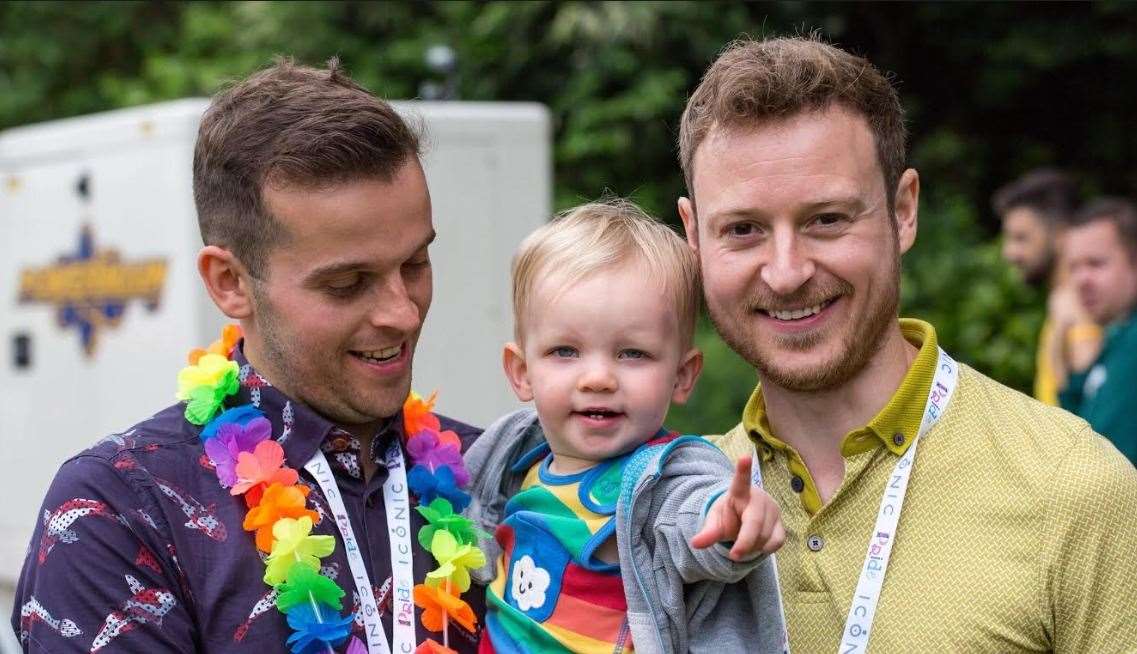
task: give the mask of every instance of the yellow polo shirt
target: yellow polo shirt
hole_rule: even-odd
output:
[[[1038,402],[997,383],[961,364],[959,382],[947,410],[920,442],[868,650],[874,654],[922,652],[1137,652],[1137,471],[1108,441],[1093,433],[1083,420]],[[886,482],[895,464],[917,433],[937,359],[936,331],[927,322],[900,320],[905,338],[921,349],[896,393],[870,424],[847,434],[841,447],[846,467],[844,481],[825,506],[798,454],[770,432],[760,386],[745,407],[743,422],[722,437],[711,437],[733,459],[751,451],[750,434],[759,450],[766,488],[781,506],[788,539],[777,557],[792,651],[814,653],[836,652]]]

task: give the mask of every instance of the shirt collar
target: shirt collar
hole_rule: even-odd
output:
[[[358,441],[344,430],[303,403],[288,397],[257,372],[243,354],[243,340],[233,349],[232,358],[239,366],[240,390],[226,401],[226,408],[250,403],[258,407],[272,424],[274,437],[282,446],[287,461],[292,468],[299,468],[306,464],[322,445],[324,451],[345,452],[341,444],[345,440],[349,444],[347,450],[358,455]],[[396,415],[389,418],[380,427],[372,444],[372,459],[378,461],[391,438],[401,438],[403,430],[402,409]]]
[[[847,433],[842,443],[842,454],[847,457],[873,449],[875,441],[882,442],[890,451],[899,456],[905,452],[914,440],[920,427],[928,394],[938,359],[938,343],[934,327],[928,323],[912,319],[900,319],[899,323],[904,339],[920,349],[896,391],[887,404],[864,427]],[[760,454],[765,461],[771,459],[775,450],[787,450],[787,445],[771,433],[760,383],[752,394],[743,412],[743,427],[761,445]]]

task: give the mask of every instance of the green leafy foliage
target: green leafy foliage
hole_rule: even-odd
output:
[[[943,342],[960,359],[1015,388],[1029,389],[1042,298],[1020,284],[999,260],[988,199],[996,187],[1034,165],[1061,165],[1081,175],[1089,192],[1132,193],[1137,174],[1130,158],[1137,145],[1137,132],[1128,129],[1137,67],[1137,3],[1017,3],[462,2],[155,2],[12,2],[0,3],[0,128],[159,100],[211,94],[228,80],[240,78],[283,54],[313,65],[337,55],[358,81],[386,98],[415,98],[424,82],[442,80],[423,58],[429,46],[446,44],[455,50],[457,66],[451,83],[462,100],[542,101],[554,114],[555,207],[564,208],[609,192],[633,197],[649,211],[676,225],[675,199],[685,191],[674,148],[682,104],[715,54],[734,37],[803,33],[813,30],[895,74],[908,112],[912,162],[921,172],[923,195],[918,243],[905,258],[901,313],[932,320]],[[753,386],[754,374],[702,324],[698,338],[708,364],[691,404],[673,411],[671,424],[686,431],[712,432],[730,427]]]

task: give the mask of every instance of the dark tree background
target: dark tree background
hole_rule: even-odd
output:
[[[387,98],[416,98],[425,83],[446,83],[424,60],[429,47],[446,44],[456,53],[456,69],[449,82],[462,100],[536,100],[549,106],[555,118],[555,203],[558,209],[609,192],[632,196],[655,214],[676,223],[675,198],[684,191],[673,147],[682,104],[715,54],[734,37],[819,33],[827,40],[864,56],[895,76],[909,115],[911,161],[923,178],[920,237],[904,264],[903,313],[932,320],[947,347],[959,358],[1014,387],[1029,389],[1036,335],[1043,316],[1038,292],[1021,286],[999,261],[989,197],[997,185],[1038,164],[1063,166],[1081,176],[1086,193],[1132,193],[1137,184],[1132,155],[1137,137],[1129,127],[1137,75],[1137,3],[959,3],[479,2],[195,3],[157,2],[9,2],[0,4],[0,128],[179,97],[209,95],[227,80],[244,76],[282,53],[315,65],[336,54],[360,82]],[[732,425],[753,384],[753,374],[703,326],[699,336],[709,364],[691,405],[672,414],[674,427],[715,432]]]

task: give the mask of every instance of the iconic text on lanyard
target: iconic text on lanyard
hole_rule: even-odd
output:
[[[896,532],[915,458],[918,442],[943,414],[958,383],[958,364],[943,350],[939,348],[936,371],[930,388],[918,434],[905,453],[896,464],[884,491],[852,603],[842,633],[838,654],[862,654],[866,652],[873,625],[876,610],[892,550],[896,540]],[[752,468],[752,482],[760,487],[763,481],[756,451]],[[778,583],[779,605],[781,609],[780,585]],[[777,570],[771,555],[771,564]],[[788,654],[788,637],[785,650]]]
[[[388,477],[383,486],[384,499],[391,551],[393,614],[393,649],[389,643],[381,622],[379,611],[361,551],[340,493],[323,452],[319,450],[304,467],[315,478],[328,502],[337,528],[341,534],[353,579],[360,598],[369,654],[408,654],[415,650],[414,608],[412,590],[414,585],[410,533],[410,506],[405,464],[400,445],[396,439],[388,448],[385,458]]]

